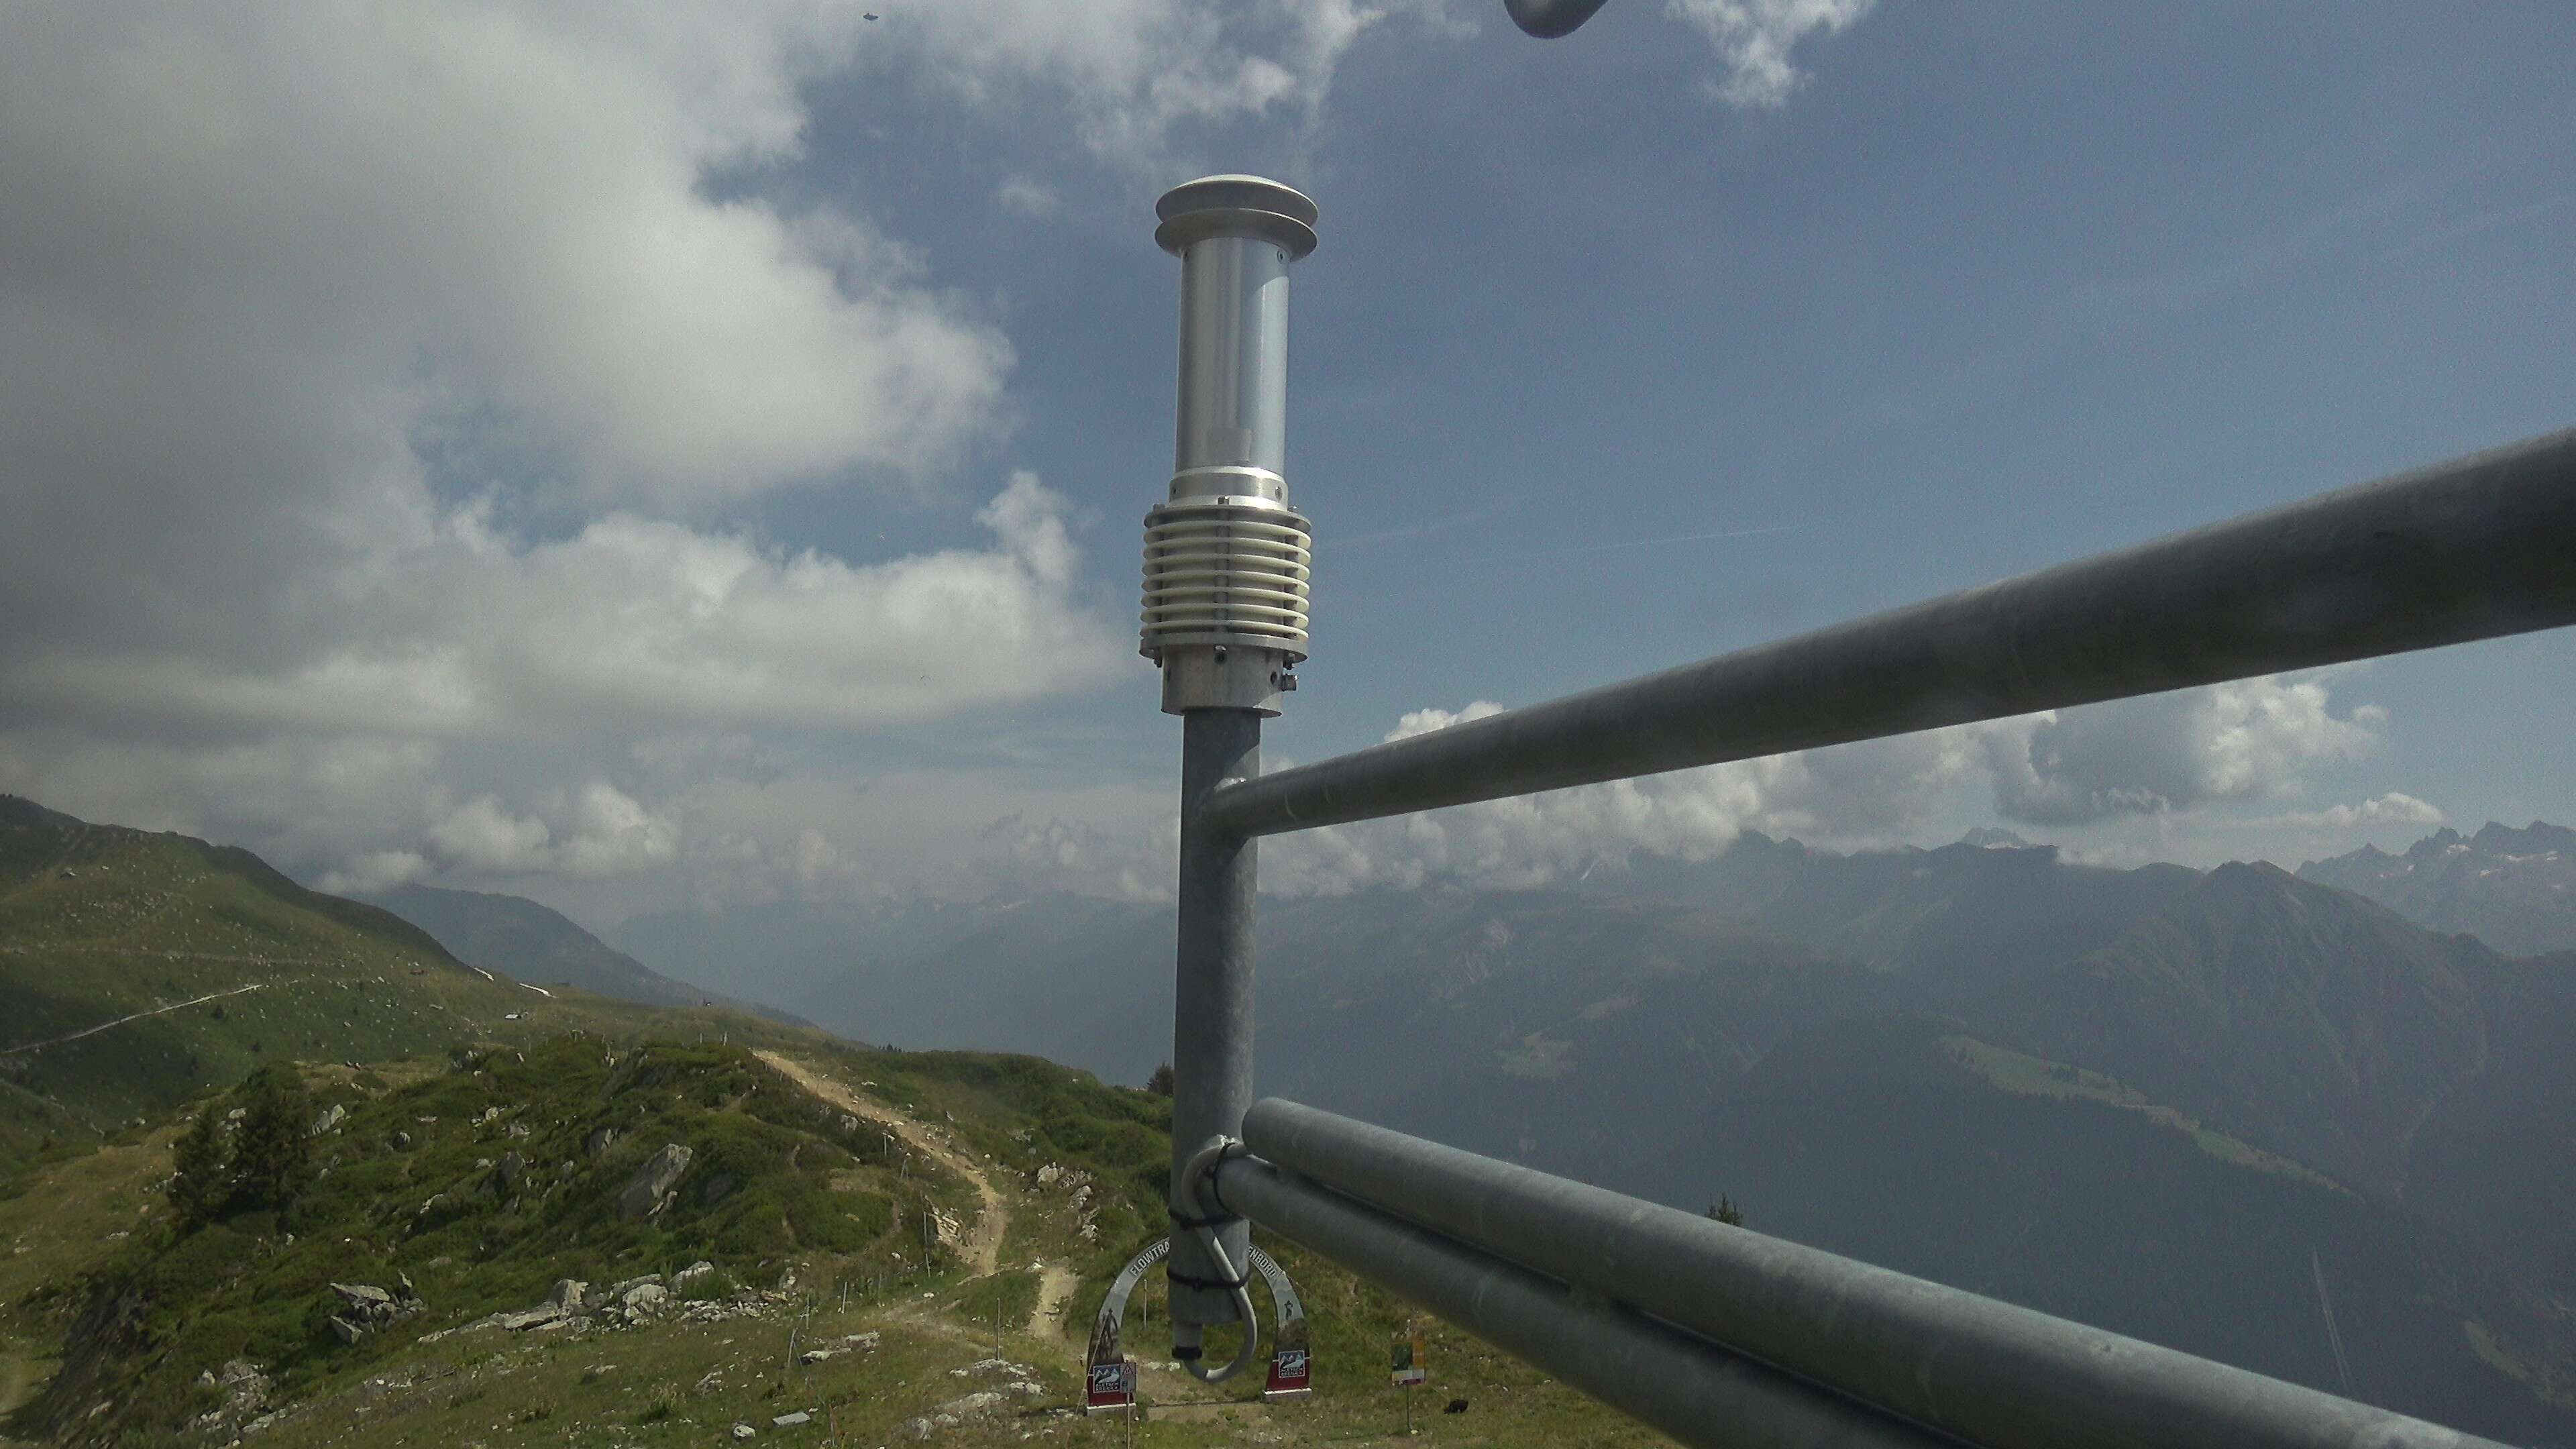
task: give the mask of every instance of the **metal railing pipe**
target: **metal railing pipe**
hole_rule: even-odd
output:
[[[1672,1327],[1427,1232],[1255,1159],[1234,1158],[1218,1169],[1226,1205],[1594,1396],[1689,1444],[1714,1449],[1932,1449],[1956,1441],[1850,1401]]]
[[[2196,1444],[2251,1449],[2501,1449],[2490,1441],[2173,1350],[1278,1099],[1260,1100],[1246,1117],[1244,1140],[1255,1155],[1435,1236],[1603,1295],[1884,1411],[1992,1449],[2169,1449]],[[1219,1171],[1219,1188],[1232,1203],[1245,1172],[1230,1164]]]
[[[1506,0],[1507,14],[1524,33],[1536,38],[1555,39],[1569,34],[1587,21],[1605,4],[1607,0]]]
[[[1799,636],[1228,786],[1208,800],[1207,824],[1243,834],[1275,833],[1812,748],[2576,623],[2576,431],[2566,431]]]

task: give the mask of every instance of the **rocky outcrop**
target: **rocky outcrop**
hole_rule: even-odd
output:
[[[657,1215],[669,1202],[672,1190],[687,1171],[693,1156],[691,1148],[680,1144],[666,1144],[642,1165],[619,1194],[618,1211],[629,1220],[645,1220]]]
[[[334,1334],[344,1344],[354,1344],[370,1332],[423,1312],[427,1305],[414,1293],[406,1276],[396,1292],[375,1285],[332,1283],[328,1286],[340,1303],[328,1321]]]

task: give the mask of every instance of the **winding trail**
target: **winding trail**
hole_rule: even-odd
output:
[[[978,1163],[935,1137],[926,1126],[913,1117],[859,1096],[847,1087],[776,1051],[759,1051],[758,1058],[816,1098],[890,1130],[912,1148],[956,1172],[974,1187],[981,1202],[981,1213],[962,1243],[963,1254],[977,1276],[996,1272],[1011,1215],[1002,1196]]]
[[[1058,1313],[1080,1283],[1079,1275],[1062,1263],[1044,1262],[1035,1265],[1040,1275],[1036,1301],[1026,1331],[1032,1336],[1049,1340],[1063,1340],[1066,1336]]]
[[[201,1004],[264,989],[269,983],[254,983],[130,1014],[77,1031],[40,1041],[0,1049],[0,1056],[10,1056],[80,1039],[106,1031],[120,1025]]]

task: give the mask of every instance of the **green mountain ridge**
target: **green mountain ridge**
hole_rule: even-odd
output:
[[[811,1024],[776,1008],[733,1000],[688,981],[672,979],[619,952],[561,913],[525,897],[408,884],[368,895],[363,899],[421,928],[456,959],[525,981],[574,986],[603,996],[655,1006],[724,1005],[797,1025]]]
[[[1126,1437],[1077,1411],[1083,1329],[1119,1265],[1162,1230],[1168,1103],[1035,1058],[868,1049],[719,1007],[666,1010],[516,982],[450,959],[416,928],[378,910],[307,893],[250,858],[182,837],[88,825],[11,800],[0,833],[0,974],[85,1024],[77,1062],[52,1061],[20,1094],[92,1124],[22,1154],[0,1192],[0,1386],[10,1441],[125,1446],[232,1442],[246,1433],[284,1449],[346,1441],[549,1445],[599,1434],[642,1445],[839,1429],[877,1443],[936,1432],[943,1443],[1108,1442]],[[310,1183],[283,1208],[230,1195],[201,1227],[174,1209],[182,1125],[204,1119],[235,1145],[249,1140],[224,1071],[290,1072],[310,1094]],[[1404,1412],[1377,1364],[1404,1305],[1274,1241],[1313,1306],[1318,1395],[1284,1412],[1291,1434],[1358,1438]],[[1486,1347],[1435,1325],[1436,1383],[1472,1397],[1483,1443],[1651,1444],[1657,1438]],[[1151,1364],[1145,1444],[1276,1441],[1254,1380],[1217,1397]],[[248,970],[261,990],[190,1006],[201,976]],[[1133,1307],[1135,1350],[1152,1358],[1159,1288],[1149,1283]],[[689,1149],[658,1199],[637,1184],[674,1148]],[[583,1310],[549,1307],[564,1277],[589,1282]],[[621,1209],[639,1190],[659,1204],[638,1218]]]
[[[2259,865],[2121,870],[2071,865],[2046,848],[1956,846],[1844,856],[1751,835],[1711,862],[1642,859],[1573,887],[1504,892],[1427,889],[1261,902],[1257,1089],[1691,1210],[1726,1192],[1761,1205],[1766,1230],[2340,1391],[2314,1278],[2356,1272],[2373,1286],[2336,1299],[2346,1336],[2380,1367],[2354,1393],[2508,1439],[2576,1441],[2576,1255],[2576,1184],[2563,1156],[2576,975],[2418,927],[2372,902]],[[1136,1080],[1163,1053],[1171,954],[1168,907],[1041,898],[995,912],[965,906],[849,912],[809,959],[770,958],[780,975],[839,982],[840,1009],[915,1041],[1032,1050]],[[2012,1057],[2116,1084],[2123,1100],[2031,1093],[1985,1067]],[[1797,1060],[1825,1062],[1795,1092],[1777,1087]],[[720,942],[725,918],[698,918],[696,939]],[[2204,1271],[2173,1259],[2206,1240]],[[2157,1216],[2199,1225],[2178,1239]]]
[[[2104,873],[2012,847],[1845,857],[1757,839],[1743,856],[1572,891],[1388,893],[1264,904],[1263,1089],[1694,1210],[1726,1193],[1764,1230],[2342,1393],[2316,1294],[2330,1282],[2358,1397],[2516,1442],[2576,1442],[2576,1354],[2563,1157],[2576,972],[2423,932],[2377,906],[2265,867]],[[21,1199],[70,1204],[78,1175],[167,1153],[171,1113],[259,1063],[237,1034],[303,1032],[307,1071],[325,1091],[360,1085],[346,1058],[385,1078],[344,1103],[366,1145],[333,1170],[352,1206],[311,1244],[310,1272],[409,1272],[441,1315],[519,1307],[540,1261],[624,1279],[614,1233],[575,1242],[617,1175],[561,1147],[615,1100],[613,1055],[697,1061],[719,1085],[744,1066],[737,1046],[800,1056],[860,1093],[948,1133],[1022,1208],[987,1273],[951,1263],[929,1288],[932,1319],[1039,1304],[1045,1265],[1072,1276],[1077,1322],[1117,1262],[1157,1230],[1165,1148],[1152,1098],[1034,1058],[864,1049],[719,1009],[659,1010],[501,978],[420,950],[417,931],[300,898],[186,840],[19,813],[0,890],[1,980],[63,994],[86,1026],[153,1011],[93,1035],[97,1082],[49,1065],[23,1093],[102,1116],[88,1152],[34,1150]],[[889,927],[840,978],[860,1036],[896,1035],[868,1006],[879,987],[939,1020],[1101,1042],[1168,1017],[1168,909],[1038,898],[1003,909],[924,904],[859,911]],[[501,1143],[429,1142],[405,1093],[450,1080],[449,1046],[554,1064],[494,1102],[547,1140],[525,1163],[559,1175],[531,1204],[481,1203],[472,1253],[411,1253],[409,1227],[426,1199],[474,1195]],[[259,1359],[302,1402],[354,1414],[373,1379],[436,1373],[542,1373],[561,1402],[614,1406],[597,1384],[566,1383],[580,1339],[339,1345],[307,1335]],[[55,1248],[54,1296],[21,1305],[21,1365],[52,1335],[99,1364],[151,1356],[78,1350],[99,1290],[61,1288],[62,1274],[142,1246],[67,1207],[90,1235]],[[789,1200],[866,1166],[832,1163],[818,1185],[793,1147],[727,1190],[766,1193],[781,1233],[754,1268],[855,1273],[869,1251],[818,1250],[797,1231]],[[1279,1246],[1348,1364],[1373,1361],[1398,1305]],[[642,1436],[752,1409],[721,1389],[580,1421]],[[164,1390],[73,1377],[43,1424],[62,1437],[101,1402],[176,1403]],[[418,1411],[488,1442],[553,1442],[546,1425],[443,1399]],[[853,1416],[924,1404],[912,1359],[896,1379],[843,1378]],[[1077,1214],[1033,1185],[1041,1161],[1077,1163],[1097,1190]],[[327,1281],[221,1289],[286,1304],[317,1334]],[[817,1112],[768,1125],[863,1155],[870,1139]],[[1459,1347],[1488,1393],[1547,1391],[1477,1346]],[[1536,1419],[1617,1443],[1600,1412],[1542,1396]],[[243,998],[166,1009],[248,965],[275,982]],[[738,1348],[675,1322],[652,1342],[725,1361]],[[735,1080],[687,1110],[724,1114],[762,1099]],[[370,1195],[363,1174],[448,1164]],[[935,1328],[871,1297],[864,1321]],[[196,1073],[154,1067],[154,1047],[198,1053]],[[213,1004],[296,1004],[248,1024]]]

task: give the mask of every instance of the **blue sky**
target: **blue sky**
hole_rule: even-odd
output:
[[[0,22],[0,193],[0,303],[37,322],[0,376],[32,380],[0,423],[13,640],[0,648],[0,786],[85,814],[233,838],[343,886],[412,878],[537,894],[598,922],[668,901],[1056,886],[1134,894],[1163,888],[1176,732],[1131,641],[1140,518],[1168,475],[1177,266],[1150,243],[1152,197],[1208,170],[1259,170],[1316,197],[1323,243],[1294,281],[1289,482],[1317,531],[1315,654],[1269,753],[1313,760],[1487,701],[1518,705],[2575,423],[2576,13],[2553,5],[2170,8],[1615,0],[1577,36],[1541,44],[1477,3],[881,3],[876,23],[824,6],[521,9],[457,1],[391,26],[361,8],[32,7]],[[1854,845],[1944,839],[1993,820],[2105,859],[2284,859],[2486,820],[2576,817],[2576,745],[2562,725],[2576,640],[2552,634],[2196,696],[1282,847],[1280,887],[1536,880],[1620,848],[1708,850],[1747,827]]]

